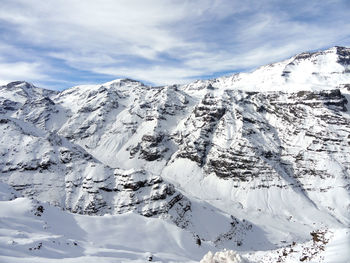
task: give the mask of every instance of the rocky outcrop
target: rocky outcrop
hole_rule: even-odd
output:
[[[177,153],[177,158],[187,158],[198,163],[202,167],[206,161],[206,157],[210,147],[211,147],[211,138],[214,131],[220,120],[226,112],[226,109],[221,100],[214,97],[212,93],[207,93],[199,104],[194,108],[193,112],[185,122],[184,128],[177,136],[176,141],[179,145],[179,150]]]

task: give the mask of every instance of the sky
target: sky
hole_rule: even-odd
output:
[[[120,78],[131,78],[152,85],[159,85],[188,83],[197,79],[207,79],[251,70],[262,65],[282,60],[301,52],[318,50],[336,46],[350,46],[350,0],[344,0],[258,0],[101,0],[97,1],[85,0],[0,0],[0,85],[16,80],[24,80],[40,87],[61,90],[77,85],[102,83]]]

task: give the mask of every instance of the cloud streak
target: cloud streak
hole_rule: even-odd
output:
[[[223,1],[205,0],[200,1],[158,0],[143,1],[139,0],[65,1],[61,0],[44,2],[36,0],[3,0],[0,12],[0,81],[20,79],[25,79],[48,86],[65,88],[80,83],[105,81],[121,77],[129,77],[157,85],[162,84],[184,83],[205,76],[219,76],[225,73],[251,69],[264,64],[283,59],[302,51],[319,49],[337,45],[350,45],[350,20],[348,16],[350,7],[347,1],[336,0],[326,1],[304,1],[294,0],[283,2],[275,0],[265,1]]]

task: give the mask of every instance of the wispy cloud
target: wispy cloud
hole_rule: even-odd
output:
[[[67,87],[74,84],[109,80],[120,77],[131,77],[150,83],[161,84],[183,83],[204,76],[217,76],[224,73],[251,69],[263,64],[283,59],[302,51],[318,49],[338,45],[350,45],[350,39],[350,6],[347,0],[302,1],[295,0],[281,2],[276,0],[251,1],[224,0],[220,1],[208,0],[179,1],[175,0],[119,0],[83,1],[73,0],[67,1],[61,0],[44,2],[37,0],[2,0],[0,12],[0,81],[20,79],[24,79],[52,87]]]
[[[33,81],[44,80],[48,78],[44,73],[42,73],[41,65],[37,63],[16,62],[14,63],[1,63],[0,61],[0,76],[4,76],[4,78],[0,78],[0,82],[2,85],[14,80],[22,80]],[[25,76],[25,79],[22,78]]]

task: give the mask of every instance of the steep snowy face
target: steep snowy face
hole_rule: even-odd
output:
[[[44,92],[26,93],[19,99],[13,96],[11,103],[17,107],[3,108],[4,112],[0,117],[0,153],[2,157],[0,161],[1,181],[10,185],[22,195],[53,204],[76,213],[93,215],[118,214],[132,211],[147,217],[160,217],[174,223],[177,227],[188,229],[197,240],[210,240],[221,246],[226,242],[219,237],[228,233],[233,241],[240,243],[245,232],[253,227],[248,223],[243,223],[231,216],[221,213],[213,207],[207,212],[208,206],[197,201],[192,201],[159,175],[144,169],[115,169],[110,167],[108,161],[102,163],[96,158],[76,143],[80,143],[88,150],[95,149],[86,145],[91,143],[89,137],[99,141],[104,139],[101,129],[110,132],[109,139],[117,136],[107,129],[115,129],[114,125],[121,129],[124,123],[119,123],[115,119],[119,113],[136,119],[134,126],[142,125],[147,126],[150,121],[149,128],[138,135],[141,145],[137,146],[138,150],[133,152],[129,147],[125,154],[132,160],[137,155],[143,162],[156,160],[164,157],[160,154],[167,151],[163,145],[161,151],[153,146],[153,134],[159,132],[161,120],[166,121],[165,116],[175,116],[177,110],[181,111],[188,102],[185,95],[181,93],[175,96],[176,87],[158,88],[148,88],[150,94],[145,97],[155,107],[149,107],[143,100],[142,89],[147,87],[129,80],[122,80],[106,84],[107,87],[93,86],[87,94],[80,87],[61,94],[49,93],[50,97]],[[205,214],[216,220],[203,224],[198,224],[201,220],[196,217]],[[81,128],[92,123],[95,118],[97,124],[94,131]],[[127,133],[124,137],[129,138],[129,128],[120,130]],[[80,104],[70,100],[72,95]],[[66,98],[68,92],[70,98],[63,101],[62,97]],[[222,222],[220,227],[215,226],[216,222]],[[120,103],[130,103],[127,108]],[[126,109],[118,111],[121,104]],[[152,147],[159,151],[159,155],[153,151]],[[121,138],[116,138],[115,142],[119,143]],[[108,157],[114,161],[115,156]],[[209,225],[211,230],[205,230]],[[233,230],[239,230],[236,235]]]
[[[152,216],[169,219],[178,226],[189,230],[200,240],[220,245],[230,242],[240,249],[262,246],[266,249],[283,242],[291,242],[296,239],[306,240],[312,230],[327,225],[342,227],[350,225],[349,150],[350,116],[348,102],[350,90],[350,49],[336,47],[325,51],[300,54],[288,60],[262,67],[251,73],[244,73],[213,80],[201,81],[182,86],[151,87],[130,79],[121,79],[100,85],[78,86],[59,93],[39,89],[27,83],[17,82],[0,87],[0,157],[1,181],[9,184],[24,195],[55,204],[77,213],[102,215],[108,213],[114,214],[132,211],[148,217]],[[248,244],[243,240],[253,232],[261,234]],[[212,222],[221,222],[219,227]],[[215,220],[204,220],[204,216]]]
[[[66,108],[53,101],[57,93],[39,89],[29,84],[16,82],[0,88],[4,91],[1,95],[7,96],[3,100],[0,124],[1,139],[0,143],[1,155],[0,165],[1,173],[1,181],[6,182],[25,195],[60,206],[74,212],[86,214],[124,213],[130,211],[134,211],[145,216],[165,216],[171,213],[171,220],[181,223],[181,218],[189,210],[191,203],[170,184],[166,182],[161,178],[143,170],[127,171],[119,169],[115,170],[100,162],[78,145],[68,140],[78,135],[85,138],[81,130],[63,137],[57,133],[58,127],[70,120],[71,108]],[[89,92],[86,96],[78,91],[72,94],[79,100],[86,98],[87,102],[76,109],[75,116],[82,114],[82,118],[77,121],[79,125],[83,125],[80,121],[95,119],[105,122],[103,118],[98,117],[118,107],[118,102],[114,96],[118,93],[112,89],[99,91],[103,96],[92,98],[98,101],[91,101],[94,91]],[[66,125],[74,132],[75,125]],[[92,109],[88,108],[96,104],[101,106]],[[83,113],[91,113],[90,119]],[[121,80],[118,87],[124,86]],[[62,97],[66,96],[67,92],[63,92]],[[78,104],[74,101],[69,106]],[[175,212],[170,212],[171,208]]]
[[[53,95],[59,93],[56,91],[54,91],[38,88],[31,84],[27,82],[23,81],[16,81],[3,86],[0,86],[0,99],[4,100],[8,100],[17,102],[22,103],[26,102],[29,99],[35,100],[35,99],[43,97],[49,97]]]
[[[54,133],[48,133],[30,124],[17,119],[5,117],[0,119],[0,130],[1,138],[0,142],[1,156],[0,164],[1,180],[8,183],[18,191],[25,195],[60,206],[77,213],[87,214],[124,213],[130,211],[134,211],[145,216],[150,216],[166,214],[171,209],[181,205],[177,210],[182,216],[189,210],[191,203],[183,195],[176,191],[173,185],[165,182],[161,177],[153,175],[143,170],[133,171],[115,170],[101,163],[79,146],[72,144],[66,139]],[[8,147],[10,141],[11,147]]]
[[[232,76],[224,77],[212,80],[202,81],[198,81],[184,86],[183,89],[191,94],[198,95],[198,90],[203,90],[203,88],[226,89],[234,89],[257,92],[270,91],[274,91],[295,92],[303,90],[314,91],[327,89],[344,84],[350,83],[350,48],[340,47],[334,47],[327,50],[310,53],[308,52],[302,53],[284,61],[263,66],[252,72],[248,73],[239,73]]]
[[[113,169],[101,163],[79,146],[54,133],[49,133],[29,123],[14,118],[2,116],[0,120],[0,163],[1,181],[13,187],[19,193],[14,197],[22,195],[44,202],[61,207],[75,213],[92,215],[119,214],[131,211],[147,217],[159,217],[167,220],[179,227],[187,229],[195,236],[199,235],[202,240],[214,240],[220,246],[226,241],[218,239],[221,235],[231,232],[231,239],[241,242],[243,233],[234,234],[232,229],[237,230],[251,228],[250,224],[241,222],[233,217],[221,213],[213,207],[210,212],[204,211],[209,207],[197,201],[193,202],[160,176],[144,170],[134,170]],[[203,224],[196,224],[202,220],[196,217],[205,214],[216,220]],[[220,227],[215,226],[216,222],[222,222]],[[232,222],[237,223],[233,229]],[[211,232],[205,229],[210,226]],[[8,147],[10,141],[11,147]]]
[[[243,212],[252,222],[257,222],[259,217],[268,215],[284,215],[285,220],[300,221],[337,221],[345,225],[350,223],[349,160],[349,142],[350,122],[347,110],[347,89],[343,90],[344,94],[338,89],[328,91],[288,93],[277,92],[263,93],[235,91],[226,91],[221,97],[216,97],[212,94],[207,94],[195,108],[178,132],[179,149],[163,171],[164,176],[169,179],[174,178],[185,190],[203,199],[210,200],[223,210],[236,214]],[[178,171],[184,165],[191,167],[188,162],[196,164],[186,171]],[[314,218],[320,212],[324,214],[322,220]],[[308,208],[301,215],[298,211],[299,207]]]
[[[60,120],[64,120],[57,132],[82,146],[97,158],[112,167],[139,168],[145,163],[137,160],[152,161],[162,159],[162,155],[169,155],[172,145],[169,145],[169,133],[185,113],[190,99],[186,94],[178,90],[176,86],[160,87],[148,87],[137,81],[127,80],[119,80],[98,86],[78,87],[66,91],[56,96],[53,100],[61,110]]]

